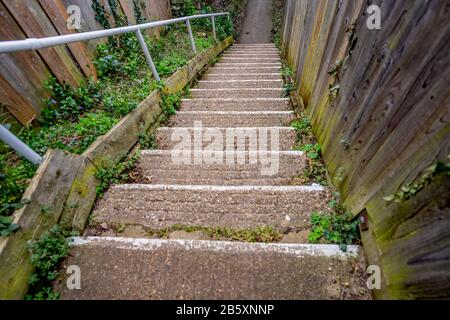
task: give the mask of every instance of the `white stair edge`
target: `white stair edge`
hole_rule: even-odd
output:
[[[202,129],[214,129],[225,130],[229,129],[238,130],[246,130],[265,129],[274,129],[291,131],[295,131],[295,128],[290,127],[286,126],[287,127],[282,127],[276,126],[278,127],[202,127]],[[198,128],[194,127],[160,127],[156,130],[161,131],[167,131],[183,129],[184,130],[198,130]]]
[[[234,153],[239,154],[247,154],[250,152],[275,154],[284,155],[303,156],[305,152],[301,151],[294,150],[278,151],[274,151],[270,150],[264,151],[259,150],[255,151],[234,151]],[[157,149],[155,150],[142,150],[141,152],[141,156],[144,155],[171,155],[173,151],[174,150],[161,150]],[[214,151],[214,152],[219,154],[222,153],[226,153],[230,151]],[[198,150],[196,151],[201,151],[203,153],[210,153],[211,151],[202,150]]]
[[[182,103],[184,101],[219,101],[226,102],[230,101],[247,102],[268,102],[266,101],[277,102],[282,101],[286,102],[290,101],[290,98],[195,98],[193,99],[181,99]]]
[[[317,184],[313,184],[309,186],[304,185],[298,186],[283,186],[247,185],[188,185],[190,184],[183,185],[161,184],[120,184],[111,186],[111,190],[176,190],[180,191],[184,190],[195,191],[210,191],[214,192],[233,191],[239,192],[240,191],[276,192],[290,193],[293,192],[321,192],[326,189],[322,186]]]
[[[361,253],[361,247],[357,245],[351,245],[347,246],[347,251],[343,252],[338,245],[324,244],[300,244],[278,243],[252,243],[224,241],[200,240],[164,239],[140,238],[112,237],[72,237],[69,242],[72,247],[95,245],[114,246],[122,249],[151,251],[156,250],[166,245],[174,244],[179,246],[186,250],[205,250],[217,252],[277,252],[288,255],[301,256],[311,256],[332,257],[342,259],[356,258]]]
[[[248,79],[237,79],[235,80],[199,80],[198,83],[231,83],[250,82],[283,82],[283,80],[279,79],[254,79],[256,80]]]
[[[245,76],[271,76],[276,75],[281,77],[280,73],[258,73],[236,74],[210,74],[210,73],[206,75],[209,76]],[[206,80],[201,80],[204,81],[208,81]],[[269,80],[272,81],[274,80]]]
[[[259,63],[259,62],[254,63],[248,62],[235,62],[237,63],[229,62],[219,62],[214,65],[216,66],[221,66],[225,65],[234,66],[240,66],[244,65],[259,66],[259,65],[266,66],[281,66],[281,63],[277,63],[263,62]]]
[[[187,115],[191,114],[196,115],[196,114],[203,115],[211,114],[220,115],[290,115],[294,114],[294,111],[177,111],[176,114],[181,114],[179,115],[187,114]]]
[[[283,88],[219,88],[215,89],[209,88],[211,89],[190,89],[191,92],[207,92],[228,91],[283,91]]]
[[[251,69],[279,69],[282,67],[256,67],[258,68],[252,67],[240,67],[242,68],[233,67],[235,68],[227,67],[216,66],[210,69],[210,70],[214,71],[215,70],[231,70],[236,69],[240,70]]]

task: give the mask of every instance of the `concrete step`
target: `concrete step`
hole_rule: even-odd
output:
[[[199,98],[220,98],[224,97],[231,98],[282,98],[284,92],[282,88],[239,88],[235,89],[192,89],[190,90],[192,98],[196,99]]]
[[[290,150],[296,141],[296,133],[294,129],[290,127],[275,127],[269,128],[265,127],[233,128],[207,128],[179,127],[175,128],[169,127],[162,127],[157,129],[157,142],[159,149],[166,150],[178,149],[186,146],[185,144],[191,142],[194,149],[202,149],[211,144],[211,137],[218,136],[223,139],[224,150],[240,150],[267,150]],[[246,138],[245,143],[241,140],[237,140],[236,137]],[[227,145],[232,141],[231,146]]]
[[[216,68],[248,68],[253,67],[251,68],[257,67],[255,68],[264,67],[277,67],[281,68],[281,63],[279,62],[274,62],[276,63],[270,62],[259,62],[255,63],[250,61],[246,62],[242,61],[238,62],[234,62],[222,61],[224,62],[219,62],[214,65],[215,66],[210,69],[213,70]]]
[[[250,299],[254,300],[287,299],[361,299],[365,296],[350,294],[352,292],[368,293],[355,272],[355,265],[363,265],[363,254],[360,246],[349,246],[348,251],[343,252],[335,245],[269,244],[215,241],[146,239],[120,238],[78,237],[71,240],[71,254],[61,267],[61,278],[55,286],[63,300],[122,299],[162,300],[189,299]],[[70,265],[79,266],[82,276],[81,290],[69,290],[66,285],[69,275],[65,272]],[[215,313],[209,308],[208,316]]]
[[[221,98],[217,98],[215,99],[183,99],[181,103],[181,110],[184,111],[252,111],[290,111],[289,98],[256,98],[258,99],[250,98],[237,99]]]
[[[177,225],[211,227],[226,227],[234,229],[240,229],[255,228],[259,226],[271,226],[279,230],[287,228],[308,228],[311,213],[326,209],[330,198],[330,192],[321,186],[262,186],[176,185],[131,184],[112,186],[97,203],[93,211],[94,224],[121,225],[137,225],[154,230],[173,227]]]
[[[224,52],[226,53],[244,53],[251,54],[255,53],[264,54],[279,54],[279,50],[278,49],[268,48],[231,48]]]
[[[196,88],[201,89],[213,89],[217,88],[221,89],[230,88],[283,88],[283,82],[280,78],[280,80],[214,80],[202,80],[198,82]]]
[[[247,74],[242,73],[234,74],[230,74],[232,73],[227,74],[207,73],[202,76],[202,80],[213,81],[239,80],[281,80],[282,82],[282,78],[279,72],[277,73],[265,73],[257,74],[259,73]]]
[[[206,74],[208,75],[213,74],[246,74],[244,75],[251,74],[268,74],[266,73],[272,74],[276,73],[280,74],[281,68],[279,67],[214,67],[209,70]]]
[[[289,185],[293,177],[300,175],[306,167],[306,159],[304,153],[299,151],[259,152],[251,153],[247,151],[231,153],[222,151],[213,153],[206,151],[182,153],[169,150],[143,150],[138,163],[139,170],[149,183],[156,184],[231,185]]]
[[[246,51],[240,50],[238,51],[227,51],[223,53],[221,57],[238,57],[236,58],[245,57],[253,57],[253,59],[261,59],[266,58],[282,60],[280,54],[276,51],[265,51],[267,50],[261,51]]]
[[[278,57],[266,57],[262,58],[258,57],[243,57],[235,56],[227,57],[229,56],[225,56],[221,58],[221,63],[276,63],[280,64],[280,58]]]
[[[170,122],[170,126],[175,127],[193,127],[195,122],[201,122],[201,125],[205,127],[214,127],[218,126],[229,127],[278,127],[289,126],[290,122],[295,119],[294,113],[291,111],[178,111],[176,115],[171,118]]]

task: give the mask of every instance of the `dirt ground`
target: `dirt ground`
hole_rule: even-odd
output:
[[[248,0],[245,12],[240,38],[238,39],[238,43],[267,43],[271,42],[272,16],[272,0]]]

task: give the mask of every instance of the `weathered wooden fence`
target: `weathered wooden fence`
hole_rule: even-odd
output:
[[[433,0],[429,1],[385,0],[363,1],[313,0],[285,0],[282,52],[296,72],[297,87],[322,148],[332,182],[340,191],[347,207],[355,214],[367,215],[369,222],[367,230],[361,232],[369,263],[380,265],[383,278],[383,290],[375,292],[378,297],[393,298],[419,298],[450,297],[450,185],[448,171],[442,174],[430,167],[440,162],[448,163],[450,152],[450,45],[450,1]],[[370,15],[367,10],[369,5],[378,5],[381,10],[381,29],[369,29],[366,23]],[[400,202],[388,201],[394,194]]]
[[[41,100],[48,94],[43,87],[43,81],[51,75],[55,76],[58,80],[75,86],[86,76],[96,76],[93,60],[96,50],[96,45],[106,40],[100,39],[84,43],[77,43],[34,51],[0,54],[0,123],[7,123],[28,125],[40,111],[43,105]],[[101,24],[96,21],[95,12],[92,7],[92,0],[0,0],[0,41],[61,35],[76,32],[67,28],[68,13],[67,8],[71,5],[78,5],[81,10],[81,32],[103,29]],[[110,3],[116,4],[120,13],[126,15],[130,24],[136,24],[134,5],[139,5],[143,16],[147,21],[151,21],[171,18],[170,2],[166,0],[98,0],[97,2],[105,8],[110,25],[114,27],[114,23],[111,12]],[[151,30],[152,34],[158,34],[160,30]]]

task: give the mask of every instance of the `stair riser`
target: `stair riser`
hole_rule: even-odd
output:
[[[254,80],[236,80],[234,81],[199,81],[198,86],[195,88],[202,89],[220,89],[233,88],[237,89],[238,88],[283,88],[283,80],[258,80],[260,81]]]
[[[269,101],[265,102],[259,101],[251,102],[253,101],[238,101],[204,100],[190,100],[188,101],[183,101],[181,104],[181,110],[184,111],[290,111],[289,102],[287,101]]]
[[[240,63],[244,62],[255,63],[280,63],[280,58],[278,57],[258,57],[252,56],[254,57],[246,56],[239,56],[233,55],[235,56],[224,56],[221,60],[221,62],[234,63]]]
[[[245,62],[241,61],[237,62],[231,62],[226,61],[222,62],[216,63],[212,70],[216,68],[259,68],[276,67],[281,68],[281,63],[277,62],[274,63],[270,62],[250,62],[252,61]]]
[[[289,126],[289,123],[294,119],[294,115],[289,113],[277,114],[235,114],[237,115],[229,114],[217,114],[205,112],[203,113],[194,113],[190,114],[182,113],[175,115],[171,120],[171,125],[174,127],[193,127],[195,122],[200,121],[204,127],[216,127],[220,126],[227,127],[278,127]]]
[[[250,68],[231,68],[215,67],[208,72],[207,75],[213,75],[211,74],[217,75],[217,74],[221,75],[226,74],[239,74],[239,75],[243,74],[247,75],[248,74],[264,74],[268,73],[270,74],[279,73],[281,69],[280,67],[268,67],[256,68],[258,67]]]
[[[144,150],[138,164],[140,171],[147,181],[156,184],[173,184],[222,185],[288,185],[294,177],[302,173],[306,164],[306,158],[303,154],[265,153],[256,153],[253,158],[255,162],[251,161],[248,152],[240,152],[236,154],[215,153],[213,157],[209,154],[204,152],[198,153],[193,152],[189,155],[169,152],[151,152],[147,154]]]
[[[277,80],[282,81],[282,77],[279,73],[275,73],[255,74],[257,73],[251,74],[246,74],[242,73],[238,74],[212,74],[211,73],[203,75],[202,80],[208,81],[237,80]]]
[[[261,59],[265,60],[267,59],[274,60],[278,60],[275,62],[280,62],[281,59],[279,55],[275,54],[266,55],[260,54],[262,55],[257,54],[239,53],[232,53],[228,54],[224,54],[222,57],[222,61],[224,61],[227,59],[251,59],[249,60],[257,59]]]
[[[247,101],[237,100],[233,101],[213,100],[184,100],[181,104],[181,110],[184,111],[290,111],[289,102],[287,101]]]
[[[210,137],[220,133],[224,146],[223,150],[233,149],[252,150],[281,150],[290,150],[295,143],[296,139],[296,131],[285,128],[261,129],[263,128],[249,128],[244,131],[236,130],[213,128],[208,129],[204,127],[202,132],[196,132],[195,137],[193,128],[174,129],[176,128],[159,128],[157,135],[157,141],[159,149],[166,150],[171,150],[180,145],[181,136],[188,138],[192,143],[192,148],[197,149],[203,149],[210,145]],[[255,136],[257,138],[248,138],[244,146],[236,141],[230,146],[227,145],[227,134],[231,137],[241,136],[246,134],[251,137]],[[272,132],[278,132],[278,140],[274,137],[274,143],[272,146]],[[263,132],[268,132],[267,137]],[[268,146],[265,148],[262,146]]]
[[[309,224],[309,217],[312,212],[323,210],[323,203],[328,200],[330,195],[325,191],[307,191],[303,188],[292,188],[287,191],[275,191],[277,187],[267,186],[267,190],[257,189],[253,186],[247,186],[250,190],[243,186],[222,186],[226,189],[220,189],[216,186],[194,186],[187,189],[183,186],[176,187],[172,186],[166,190],[156,185],[128,185],[112,187],[98,203],[93,214],[96,223],[119,224],[131,224],[140,225],[146,228],[157,229],[167,228],[177,225],[215,227],[227,227],[235,229],[254,228],[261,226],[272,226],[278,228],[307,228]]]
[[[61,267],[61,278],[56,287],[63,300],[122,299],[194,299],[234,299],[268,300],[273,299],[341,299],[345,281],[356,292],[368,289],[359,286],[353,273],[353,266],[362,260],[362,253],[358,246],[349,246],[350,253],[341,253],[337,246],[304,245],[260,244],[183,240],[108,238],[104,239],[92,238],[77,239],[70,255]],[[66,272],[71,264],[80,267],[82,283],[80,290],[71,290],[66,286],[72,274]]]
[[[244,48],[240,49],[230,49],[225,52],[228,54],[257,54],[266,55],[271,54],[273,55],[278,54],[279,56],[279,51],[274,49],[268,49],[264,48],[256,49],[251,49]]]
[[[246,90],[213,90],[215,89],[208,90],[192,89],[191,92],[192,98],[196,99],[197,98],[224,98],[222,97],[231,98],[283,98],[283,89],[270,90],[272,89],[250,90],[252,89]]]

